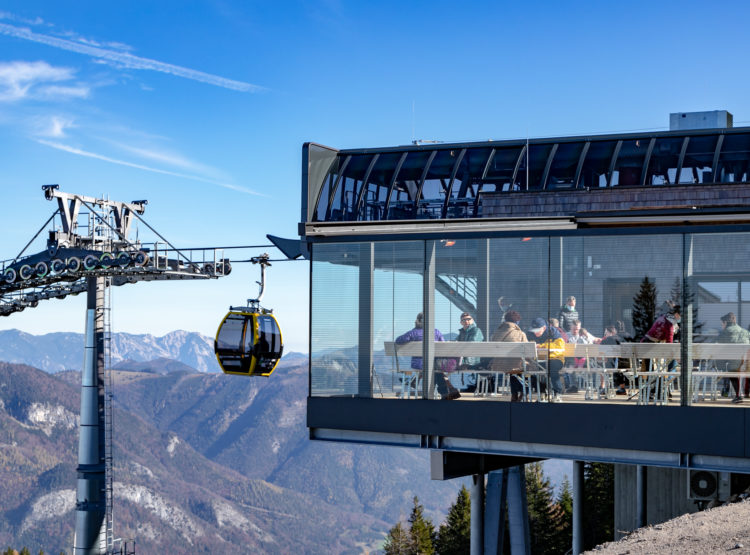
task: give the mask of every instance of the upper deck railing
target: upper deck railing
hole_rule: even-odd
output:
[[[303,148],[303,222],[360,222],[406,220],[479,218],[498,215],[496,211],[486,209],[484,199],[508,193],[538,193],[546,191],[588,191],[627,187],[652,188],[750,183],[750,127],[740,128],[681,131],[447,144],[415,145],[379,149],[335,150],[308,142]]]

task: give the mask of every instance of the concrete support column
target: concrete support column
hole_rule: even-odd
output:
[[[583,552],[583,522],[584,486],[584,461],[573,461],[573,510],[572,533],[572,551],[573,555],[577,555]]]
[[[470,551],[471,555],[483,555],[484,551],[484,508],[485,478],[485,474],[474,474],[472,477],[472,482],[470,495],[471,505],[470,532]]]
[[[636,504],[637,526],[640,528],[647,525],[647,473],[648,467],[644,465],[638,465],[636,469]]]

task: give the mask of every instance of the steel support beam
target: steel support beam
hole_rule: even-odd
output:
[[[647,473],[648,467],[644,465],[637,465],[636,470],[636,503],[637,525],[640,528],[647,526]]]
[[[82,373],[81,402],[76,511],[76,520],[73,551],[74,555],[84,555],[99,554],[104,543],[103,539],[106,510],[105,470],[104,379],[104,306],[105,278],[88,278],[88,285],[84,365]]]
[[[476,312],[474,315],[476,324],[484,333],[485,340],[489,340],[492,334],[491,319],[490,294],[490,239],[477,239],[477,301]]]
[[[693,234],[687,233],[683,235],[683,265],[681,311],[681,350],[680,397],[682,406],[688,406],[692,404],[693,390],[692,370],[693,358],[692,354],[693,338],[693,300],[694,295],[693,280]]]
[[[360,244],[359,273],[359,322],[358,345],[358,396],[368,398],[372,396],[372,354],[373,294],[374,246],[374,242]]]
[[[484,555],[500,555],[503,550],[507,509],[508,471],[504,469],[490,472],[487,479],[485,499],[484,544]]]
[[[510,539],[511,555],[531,555],[529,530],[528,513],[526,493],[525,468],[523,464],[519,466],[513,467],[508,470],[508,501],[509,535]]]
[[[435,399],[434,352],[434,341],[435,315],[434,311],[435,289],[436,245],[435,240],[427,240],[425,244],[425,250],[423,284],[423,383],[422,398],[427,399]]]
[[[484,552],[484,513],[485,474],[473,474],[470,495],[471,506],[470,527],[470,551],[471,555],[482,555]]]

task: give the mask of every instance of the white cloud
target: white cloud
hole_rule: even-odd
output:
[[[153,148],[144,148],[136,147],[119,143],[112,143],[121,149],[136,155],[142,158],[160,163],[169,165],[187,170],[198,172],[203,174],[212,173],[218,173],[216,169],[194,161],[187,158],[179,154],[171,152],[167,152]]]
[[[264,89],[260,86],[244,82],[229,79],[187,68],[133,55],[127,52],[103,48],[89,41],[85,43],[37,33],[29,29],[8,24],[0,23],[0,34],[6,35],[85,55],[123,67],[131,69],[156,71],[212,85],[242,92],[256,92]]]
[[[71,68],[61,67],[54,67],[43,61],[31,62],[16,61],[7,63],[0,63],[0,101],[17,101],[32,95],[34,87],[40,84],[55,83],[69,80],[74,77],[74,72]],[[47,96],[52,93],[47,85]],[[58,91],[69,88],[62,88],[58,87]]]
[[[70,98],[77,98],[84,99],[89,97],[90,92],[90,88],[86,86],[72,86],[68,87],[62,86],[48,86],[44,87],[40,87],[38,91],[38,96],[48,99],[58,100]]]
[[[53,138],[62,138],[66,137],[66,129],[75,127],[73,120],[67,117],[54,115],[54,116],[37,118],[34,122],[35,132],[37,136]]]
[[[234,184],[218,182],[198,176],[180,173],[147,166],[113,158],[84,150],[61,143],[40,139],[36,139],[39,143],[50,147],[62,151],[115,164],[151,172],[205,183],[248,194],[258,196],[268,196],[261,193]]]
[[[32,19],[25,18],[16,16],[9,12],[4,12],[0,11],[0,19],[4,19],[14,21],[29,25],[46,25],[45,21],[40,17],[36,17]]]

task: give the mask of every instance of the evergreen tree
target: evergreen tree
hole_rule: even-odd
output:
[[[690,289],[688,284],[686,299],[686,302],[692,304],[692,320],[693,338],[701,334],[704,323],[698,321],[698,307],[694,301],[694,294]],[[675,278],[675,281],[670,291],[670,300],[673,304],[682,306],[687,304],[683,303],[682,286],[682,280],[679,278]],[[682,325],[680,327],[675,335],[674,342],[681,342]]]
[[[435,546],[437,552],[441,555],[458,555],[468,553],[470,549],[470,533],[471,529],[470,520],[471,505],[469,492],[464,485],[458,493],[456,501],[451,507],[447,516],[446,523],[440,525]]]
[[[635,341],[640,341],[649,330],[655,319],[657,291],[653,282],[649,280],[648,276],[645,276],[642,282],[638,293],[634,299],[632,319]]]
[[[544,474],[541,461],[526,465],[526,475],[527,501],[529,520],[530,542],[531,552],[535,554],[551,554],[560,552],[560,526],[563,517],[561,507],[554,501],[553,490],[549,480]],[[569,545],[562,550],[567,551]]]
[[[435,529],[433,524],[430,519],[424,516],[424,507],[420,504],[417,495],[413,499],[413,506],[411,514],[409,518],[410,528],[409,532],[410,538],[410,553],[421,555],[429,555],[434,554]]]
[[[614,465],[602,463],[592,463],[586,462],[584,466],[584,490],[583,523],[584,549],[591,549],[600,544],[614,539]]]
[[[572,528],[573,506],[573,500],[569,481],[566,475],[563,481],[560,492],[557,498],[557,505],[559,506],[561,515],[560,521],[558,524],[558,531],[557,544],[561,553],[566,552],[572,545]]]
[[[410,548],[410,540],[408,532],[400,521],[395,526],[390,529],[384,547],[384,551],[386,555],[408,555],[411,553]]]

